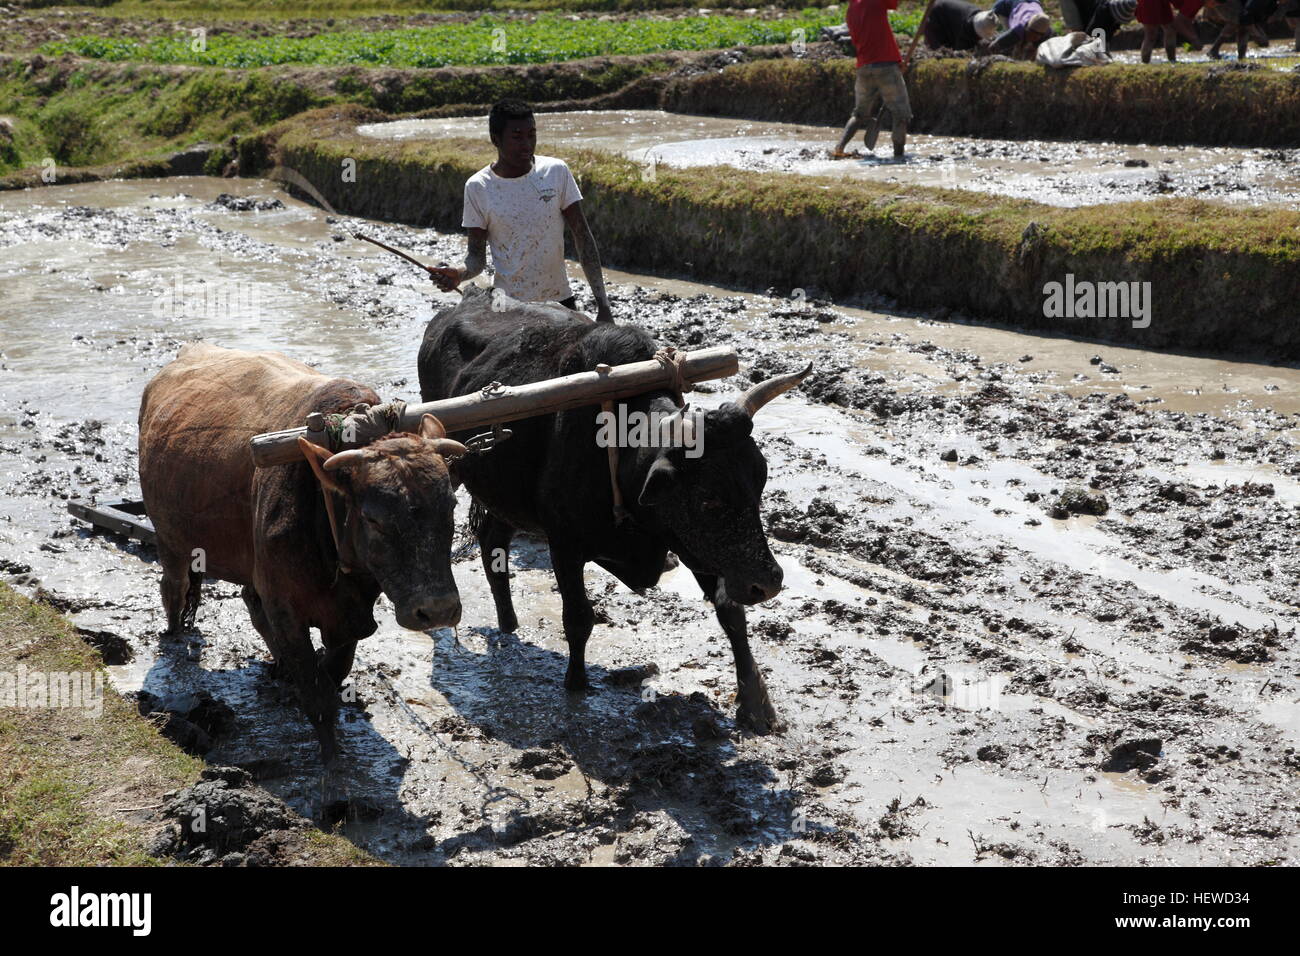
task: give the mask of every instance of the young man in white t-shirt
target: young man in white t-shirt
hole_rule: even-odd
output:
[[[612,321],[597,246],[581,207],[582,196],[570,171],[562,160],[536,155],[536,124],[530,107],[518,101],[505,101],[495,104],[489,117],[489,134],[498,151],[498,160],[472,176],[465,184],[463,226],[468,229],[468,250],[463,267],[428,267],[430,275],[443,291],[452,291],[460,283],[481,273],[486,266],[486,247],[490,244],[495,275],[494,286],[513,298],[529,302],[556,301],[572,309],[577,307],[564,266],[564,227],[566,223],[573,234],[580,262],[597,304],[597,321]]]

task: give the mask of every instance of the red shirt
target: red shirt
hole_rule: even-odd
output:
[[[887,18],[887,10],[897,9],[899,0],[850,0],[846,21],[852,41],[857,52],[857,66],[889,61],[901,63],[901,56]]]

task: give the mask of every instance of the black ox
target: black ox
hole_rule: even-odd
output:
[[[615,522],[607,450],[596,443],[598,407],[590,406],[512,423],[513,437],[482,456],[466,456],[455,465],[456,474],[486,511],[476,529],[501,631],[513,632],[517,626],[505,562],[492,557],[506,555],[516,529],[543,534],[548,540],[554,574],[563,599],[563,624],[570,655],[565,685],[570,692],[586,689],[585,647],[595,619],[582,577],[585,564],[592,560],[637,592],[658,583],[669,550],[679,556],[711,602],[732,647],[738,683],[738,720],[761,734],[775,729],[776,715],[748,645],[745,606],[772,599],[781,589],[783,577],[764,536],[759,505],[767,474],[766,462],[751,436],[753,415],[767,402],[802,381],[812,368],[771,379],[751,387],[739,400],[704,414],[701,455],[691,458],[682,446],[620,448],[617,481],[631,520]],[[461,303],[434,316],[426,331],[419,355],[420,394],[426,402],[472,393],[494,382],[519,385],[594,369],[600,363],[615,365],[652,359],[659,347],[646,331],[633,325],[592,324],[559,307],[493,304],[491,292],[470,292]],[[626,412],[672,414],[678,409],[671,391],[657,390],[625,399]]]

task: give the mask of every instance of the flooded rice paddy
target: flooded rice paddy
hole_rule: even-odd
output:
[[[586,573],[598,620],[587,654],[594,692],[572,699],[561,689],[566,651],[545,542],[518,539],[512,558],[519,633],[500,634],[475,546],[461,542],[454,567],[465,610],[459,631],[405,632],[381,599],[379,632],[361,643],[339,731],[346,758],[328,775],[288,685],[276,681],[235,586],[209,581],[196,635],[166,639],[151,549],[91,530],[65,513],[69,498],[103,500],[137,494],[135,419],[142,386],[188,341],[277,350],[372,385],[385,398],[417,399],[415,352],[433,310],[453,302],[412,267],[343,235],[344,221],[430,261],[459,259],[464,240],[430,231],[330,217],[263,182],[183,178],[68,186],[0,195],[0,573],[68,612],[78,625],[123,637],[133,657],[111,668],[116,691],[166,700],[203,690],[234,712],[206,759],[240,766],[296,809],[390,862],[470,864],[1183,864],[1297,862],[1300,708],[1295,627],[1300,617],[1300,370],[1130,349],[906,315],[608,271],[615,314],[680,347],[731,344],[741,352],[742,375],[691,396],[706,407],[728,399],[755,377],[814,361],[815,376],[759,414],[756,435],[770,467],[763,515],[787,584],[777,599],[751,611],[751,637],[786,732],[757,738],[735,728],[731,651],[686,571],[673,571],[643,598],[593,566]],[[768,125],[707,121],[752,136],[790,143]],[[918,141],[918,160],[949,145]]]

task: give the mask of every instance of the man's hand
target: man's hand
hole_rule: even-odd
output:
[[[460,268],[448,266],[432,266],[426,268],[431,278],[443,292],[450,292],[455,290],[463,280],[463,272]]]

